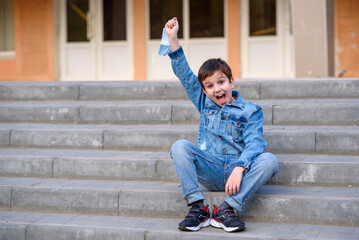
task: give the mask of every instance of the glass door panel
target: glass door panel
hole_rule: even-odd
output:
[[[162,35],[162,29],[168,20],[173,17],[177,17],[180,27],[178,34],[178,38],[183,38],[183,27],[184,29],[183,22],[183,5],[182,0],[149,0],[150,30],[150,40],[157,39],[161,39]]]
[[[249,0],[249,36],[255,36],[276,35],[276,14],[277,16],[276,9],[276,0]]]
[[[89,10],[89,1],[87,0],[67,0],[66,8],[67,28],[67,42],[78,42],[89,41],[87,35],[88,14]]]
[[[126,27],[126,0],[103,0],[103,41],[114,41],[127,40]]]
[[[223,0],[190,0],[189,4],[190,10],[189,8],[190,18],[189,24],[190,26],[190,38],[205,38],[220,37],[224,37],[224,4]]]

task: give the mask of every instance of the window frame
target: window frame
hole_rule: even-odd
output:
[[[4,24],[8,25],[7,28],[12,28],[12,36],[11,36],[13,43],[13,50],[6,50],[4,51],[0,50],[0,59],[14,59],[15,57],[15,34],[14,17],[14,1],[12,0],[7,0],[12,2],[11,3],[11,4],[7,6],[10,8],[12,8],[12,21],[2,21],[2,18],[0,22],[5,22]],[[10,9],[4,9],[4,13],[5,11]],[[6,31],[6,29],[3,30]]]

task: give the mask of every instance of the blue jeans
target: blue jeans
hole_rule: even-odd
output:
[[[233,165],[233,161],[238,160],[238,157],[234,157],[223,155],[221,158],[212,156],[201,150],[192,143],[186,140],[179,140],[173,144],[171,151],[171,156],[174,162],[174,165],[182,187],[184,197],[188,204],[205,199],[198,183],[202,184],[206,188],[211,191],[224,191],[226,182],[233,170],[229,165]],[[278,172],[278,162],[276,157],[270,153],[262,153],[253,160],[248,171],[244,172],[239,191],[236,195],[226,197],[225,200],[231,207],[241,211],[245,201],[248,197],[254,193],[272,177]]]

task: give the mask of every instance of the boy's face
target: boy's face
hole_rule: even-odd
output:
[[[232,96],[232,91],[234,88],[234,81],[233,76],[230,80],[222,71],[218,70],[211,76],[206,78],[203,82],[204,88],[203,90],[206,95],[215,103],[219,106],[222,107],[227,104],[230,104],[234,102],[234,100]]]

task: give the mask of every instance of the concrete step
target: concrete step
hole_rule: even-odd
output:
[[[69,101],[36,102],[32,101],[28,102],[0,102],[0,122],[19,123],[54,123],[77,124],[199,124],[199,113],[190,101],[158,100],[160,101],[149,100],[147,101]],[[300,100],[266,100],[256,101],[262,106],[264,115],[264,124],[273,125],[359,125],[359,99],[302,99]]]
[[[203,228],[198,232],[184,232],[177,229],[178,224],[182,219],[143,218],[102,216],[67,214],[41,213],[27,212],[12,212],[2,211],[0,214],[0,238],[6,240],[46,240],[50,235],[52,240],[69,239],[80,239],[85,240],[94,239],[111,240],[115,239],[148,240],[165,240],[169,239],[176,240],[190,239],[192,240],[201,239],[218,240],[216,239],[263,240],[288,239],[324,239],[351,240],[356,239],[359,234],[359,228],[355,227],[316,225],[284,223],[274,223],[246,222],[246,230],[243,232],[229,234],[220,229],[216,229],[212,227]]]
[[[189,210],[182,196],[182,191],[177,183],[129,181],[118,181],[70,180],[28,178],[9,178],[1,177],[0,182],[0,210],[13,211],[26,211],[104,215],[136,217],[152,217],[181,218]],[[265,185],[262,189],[250,197],[247,201],[241,216],[245,221],[284,222],[354,226],[359,226],[359,188],[294,187]],[[212,192],[204,191],[208,205],[218,204],[224,200],[224,192]]]
[[[2,123],[0,126],[0,139],[1,147],[24,148],[51,148],[74,149],[94,149],[117,150],[156,151],[170,151],[172,144],[179,139],[186,139],[196,143],[198,126],[194,125],[72,125],[50,124],[10,124]],[[351,155],[359,155],[359,126],[270,126],[264,126],[264,135],[268,143],[266,151],[277,153],[324,154]]]
[[[56,100],[135,100],[176,99],[187,99],[183,88],[178,81],[168,82],[135,81],[127,82],[114,82],[0,82],[0,101],[7,101]],[[341,79],[324,80],[309,79],[266,81],[258,81],[238,79],[235,81],[236,89],[240,91],[242,96],[247,99],[257,100],[264,99],[280,99],[287,98],[291,99],[302,98],[359,98],[359,79]]]
[[[89,150],[63,150],[41,149],[0,149],[0,176],[17,177],[33,177],[52,178],[106,180],[168,181],[171,182],[178,182],[178,178],[175,172],[173,164],[168,152],[144,152]],[[316,186],[359,187],[359,156],[327,155],[296,155],[278,154],[277,157],[279,161],[279,171],[275,177],[269,182],[273,185],[297,185]]]

